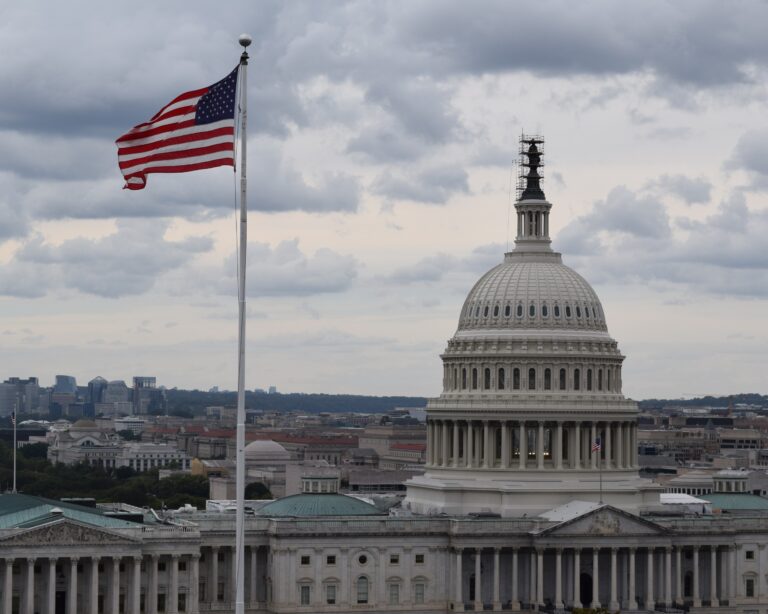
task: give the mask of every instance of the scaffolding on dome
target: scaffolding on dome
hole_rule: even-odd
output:
[[[521,133],[519,140],[519,156],[518,173],[516,191],[516,200],[521,200],[527,188],[537,189],[541,194],[542,200],[544,197],[539,185],[544,179],[539,171],[544,165],[540,157],[544,155],[544,139],[543,135],[534,135]],[[530,154],[537,154],[533,160]],[[530,180],[534,180],[535,188],[532,184]]]

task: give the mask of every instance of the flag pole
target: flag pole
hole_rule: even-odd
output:
[[[248,58],[247,47],[253,42],[250,36],[243,34],[239,36],[239,42],[243,49],[240,59],[239,83],[241,128],[240,133],[241,160],[240,165],[240,210],[238,302],[238,385],[237,408],[236,451],[236,549],[235,614],[245,614],[244,593],[244,565],[245,561],[244,514],[245,468],[244,458],[245,436],[245,337],[246,302],[245,285],[247,242],[247,207],[246,190],[247,184],[246,161],[247,139],[246,129],[247,119],[247,70]]]
[[[15,409],[12,414],[13,432],[13,484],[12,493],[17,494],[17,415]]]

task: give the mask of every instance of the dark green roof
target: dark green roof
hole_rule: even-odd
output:
[[[102,510],[34,496],[19,494],[0,494],[0,529],[23,528],[28,528],[48,523],[63,517],[78,521],[82,523],[105,528],[126,528],[137,527],[136,523],[114,518],[105,514]],[[62,510],[60,514],[51,512],[56,508]]]
[[[749,511],[768,511],[768,499],[756,495],[744,493],[712,493],[705,495],[696,495],[701,499],[708,501],[712,504],[713,508],[726,511],[730,510]]]
[[[257,511],[257,515],[272,517],[299,517],[360,516],[383,515],[376,507],[353,497],[332,493],[300,494],[288,496],[277,500],[264,506]]]

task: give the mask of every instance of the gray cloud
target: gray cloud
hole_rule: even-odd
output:
[[[696,178],[691,178],[684,175],[663,175],[657,180],[651,183],[650,187],[654,188],[662,193],[667,192],[681,199],[687,204],[704,204],[709,202],[711,196],[712,184],[706,179],[702,177]]]
[[[431,204],[444,204],[454,195],[458,193],[469,193],[468,176],[467,172],[461,166],[446,166],[432,167],[413,173],[406,173],[395,175],[387,171],[377,178],[372,187],[373,191],[391,200],[406,200]]]
[[[753,130],[742,135],[738,140],[730,160],[725,164],[728,169],[743,169],[751,176],[753,189],[762,190],[768,189],[768,128]]]
[[[79,238],[65,241],[58,245],[47,243],[39,236],[32,237],[16,252],[12,261],[0,270],[0,294],[32,298],[42,296],[53,290],[62,291],[72,290],[109,298],[114,298],[145,293],[152,288],[160,275],[184,265],[197,255],[212,249],[212,241],[206,237],[193,237],[177,242],[165,241],[164,236],[167,225],[155,223],[122,222],[114,234],[95,240]]]

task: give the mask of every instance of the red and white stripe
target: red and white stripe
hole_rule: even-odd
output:
[[[143,189],[146,185],[146,175],[150,173],[175,173],[192,171],[226,165],[234,166],[235,134],[235,120],[231,119],[200,125],[195,125],[195,115],[198,101],[210,88],[203,88],[181,94],[162,109],[149,121],[138,125],[117,139],[119,167],[126,181],[124,188],[135,190]]]

